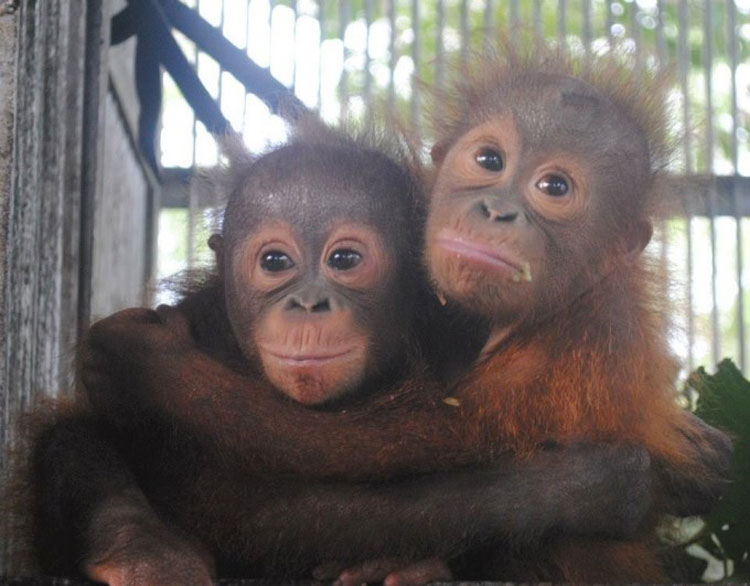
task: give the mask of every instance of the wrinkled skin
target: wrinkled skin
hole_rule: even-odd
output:
[[[334,152],[310,145],[291,145],[269,154],[256,163],[249,178],[228,204],[223,238],[217,234],[211,241],[226,291],[226,309],[233,333],[246,359],[258,361],[265,377],[280,391],[301,404],[319,405],[344,396],[380,374],[386,364],[392,370],[411,333],[417,270],[413,255],[419,242],[399,218],[409,214],[408,192],[415,189],[397,166],[376,152]],[[333,163],[352,169],[362,161],[371,167],[362,179],[327,172]]]
[[[635,258],[648,243],[652,231],[647,219],[638,218],[637,200],[630,192],[648,188],[647,143],[617,109],[582,80],[555,74],[538,74],[508,82],[508,89],[498,97],[502,104],[497,113],[480,120],[453,144],[433,153],[439,170],[432,193],[426,232],[426,261],[437,287],[446,297],[492,321],[497,332],[506,328],[527,329],[542,317],[561,310],[617,266],[621,258]],[[633,201],[627,217],[622,219],[617,203],[620,199]]]

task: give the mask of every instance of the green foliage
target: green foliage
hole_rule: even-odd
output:
[[[713,426],[723,429],[733,436],[735,450],[734,459],[733,482],[728,494],[723,498],[711,516],[706,519],[707,529],[702,545],[720,559],[732,560],[734,565],[733,579],[750,579],[750,448],[750,385],[730,359],[726,359],[719,364],[717,372],[712,375],[707,374],[704,368],[700,368],[688,379],[688,385],[699,393],[696,414]]]

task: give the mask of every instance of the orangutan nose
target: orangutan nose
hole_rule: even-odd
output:
[[[483,217],[484,217],[491,221],[504,222],[513,222],[519,215],[518,211],[504,209],[506,210],[498,209],[502,206],[497,205],[497,203],[489,200],[484,200],[479,203],[480,211]]]
[[[331,303],[329,297],[318,292],[306,292],[302,293],[289,295],[285,307],[288,310],[300,310],[309,313],[319,313],[326,312],[331,310]]]

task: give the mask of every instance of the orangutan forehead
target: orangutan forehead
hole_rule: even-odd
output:
[[[524,138],[524,148],[539,152],[549,149],[553,150],[562,149],[569,152],[602,153],[615,150],[623,154],[627,153],[638,155],[639,164],[648,164],[648,148],[645,132],[608,98],[587,82],[571,76],[536,72],[529,72],[510,77],[493,91],[491,98],[481,111],[474,113],[473,119],[479,123],[501,116],[508,116]]]
[[[271,218],[283,219],[296,225],[325,224],[330,218],[345,217],[367,224],[385,225],[389,215],[394,213],[386,195],[368,191],[357,185],[335,180],[335,178],[312,175],[298,178],[288,177],[271,186],[256,186],[249,184],[234,208],[254,225],[263,220]]]
[[[307,230],[325,229],[333,218],[343,218],[374,227],[382,233],[401,233],[407,224],[415,221],[412,211],[415,198],[409,176],[401,167],[379,152],[362,149],[296,144],[276,150],[258,160],[249,170],[242,185],[230,198],[224,221],[225,234],[246,233],[268,220],[280,220]]]
[[[482,114],[486,116],[509,111],[519,123],[542,122],[548,125],[557,121],[584,122],[602,113],[610,104],[608,100],[597,92],[595,88],[580,79],[568,76],[535,72],[512,76],[494,89],[490,100]]]

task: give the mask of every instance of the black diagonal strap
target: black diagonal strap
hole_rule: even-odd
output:
[[[296,118],[298,114],[308,111],[303,103],[285,86],[271,75],[268,70],[258,65],[247,56],[246,52],[232,44],[219,30],[208,23],[194,11],[177,0],[161,0],[165,16],[173,26],[196,43],[200,49],[215,59],[224,69],[230,73],[250,92],[265,102],[274,113],[279,113],[280,105],[284,105],[282,114]]]
[[[128,0],[130,7],[135,9],[138,15],[139,36],[149,37],[148,45],[156,52],[156,57],[173,79],[194,111],[198,120],[204,124],[209,132],[216,135],[223,135],[234,131],[211,96],[200,81],[195,72],[171,34],[170,28],[160,5],[153,0]]]
[[[156,158],[156,138],[162,99],[161,75],[159,62],[155,57],[158,51],[154,46],[154,39],[149,35],[140,35],[137,40],[135,59],[135,72],[136,90],[140,105],[138,125],[138,141],[140,149],[150,166],[158,173],[158,166]]]

